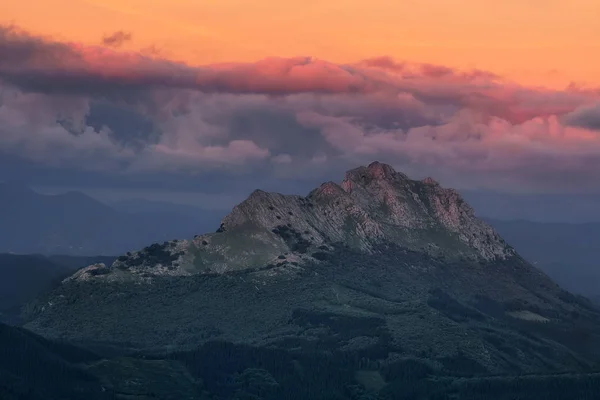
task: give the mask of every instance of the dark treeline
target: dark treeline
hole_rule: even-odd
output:
[[[224,342],[209,342],[195,350],[159,355],[133,354],[128,357],[104,358],[84,349],[47,340],[21,329],[0,325],[0,396],[3,400],[30,399],[34,400],[75,399],[101,400],[135,398],[143,399],[280,400],[426,400],[474,399],[512,400],[597,399],[600,392],[600,374],[571,374],[504,376],[489,376],[482,372],[453,376],[430,360],[406,357],[391,362],[381,363],[375,354],[351,352],[286,350],[266,347],[255,347]],[[469,370],[473,361],[465,357],[457,357],[454,361],[456,369]]]

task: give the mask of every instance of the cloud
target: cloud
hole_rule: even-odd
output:
[[[418,77],[423,76],[436,78],[447,77],[460,77],[464,79],[469,80],[476,78],[484,78],[490,80],[500,80],[502,77],[487,71],[476,70],[464,71],[457,71],[451,68],[442,65],[405,63],[396,61],[389,57],[383,56],[363,60],[359,65],[378,68],[399,73],[404,73],[406,77]]]
[[[105,170],[117,172],[162,171],[196,172],[200,169],[209,170],[220,167],[240,165],[256,160],[265,159],[269,154],[268,149],[262,149],[250,140],[226,140],[221,144],[212,144],[202,139],[211,138],[204,132],[195,132],[184,126],[170,131],[151,140],[142,139],[132,145],[131,137],[124,136],[133,134],[125,128],[138,124],[137,114],[130,110],[126,122],[116,120],[124,132],[114,132],[111,128],[116,121],[107,120],[105,124],[99,123],[94,127],[89,124],[94,109],[90,100],[79,97],[50,95],[35,93],[23,93],[13,88],[0,87],[0,151],[20,155],[32,161],[52,166],[74,167],[86,170]]]
[[[600,131],[600,102],[592,105],[579,108],[568,113],[564,117],[564,122],[568,125],[584,128],[592,130]]]
[[[279,164],[288,164],[292,162],[293,161],[291,155],[287,154],[280,154],[272,158],[273,162]]]
[[[42,165],[107,173],[116,176],[164,176],[165,182],[175,182],[174,176],[217,174],[220,178],[245,175],[244,185],[252,186],[275,180],[301,181],[336,178],[345,169],[377,159],[388,162],[416,177],[430,175],[449,185],[568,190],[600,190],[600,165],[600,93],[573,87],[560,91],[524,87],[483,71],[461,71],[442,66],[408,63],[380,56],[344,66],[308,57],[267,59],[256,62],[192,66],[159,57],[59,42],[31,35],[14,27],[0,28],[0,151]]]
[[[96,130],[86,125],[84,120],[89,110],[89,104],[86,99],[70,97],[49,96],[41,94],[24,94],[15,89],[0,88],[0,150],[10,153],[18,153],[36,162],[41,162],[51,166],[62,165],[83,167],[85,169],[94,169],[117,168],[122,160],[131,157],[132,153],[124,148],[116,146],[110,139],[108,129]]]
[[[120,47],[126,42],[130,41],[132,38],[132,34],[128,32],[121,31],[117,31],[109,35],[105,35],[102,39],[102,43],[106,46],[113,47]]]
[[[30,35],[13,27],[2,27],[0,31],[0,78],[27,90],[49,93],[59,93],[100,95],[112,92],[158,88],[184,88],[198,90],[209,93],[233,93],[240,94],[261,93],[275,95],[306,92],[327,93],[355,93],[373,90],[377,82],[368,80],[358,71],[310,58],[297,58],[291,59],[273,58],[250,64],[224,64],[201,67],[196,67],[133,53],[118,52],[100,47],[85,47],[74,44],[60,43]]]
[[[402,96],[410,96],[419,101],[457,107],[467,107],[517,122],[521,122],[536,116],[568,112],[590,100],[590,95],[584,92],[555,92],[525,88],[501,80],[494,75],[480,71],[456,71],[447,67],[424,64],[397,63],[387,58],[372,59],[350,65],[339,65],[307,57],[265,59],[254,63],[235,63],[201,66],[191,66],[137,53],[120,52],[100,47],[86,47],[74,44],[60,43],[44,38],[32,36],[13,27],[0,28],[0,78],[23,89],[47,93],[58,93],[110,97],[114,99],[131,98],[135,93],[159,88],[189,89],[210,93],[285,95],[302,93],[360,95],[378,94],[393,99]]]

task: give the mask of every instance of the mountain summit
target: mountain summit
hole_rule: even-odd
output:
[[[182,275],[209,273],[222,273],[279,264],[282,259],[299,264],[316,261],[332,244],[341,244],[354,250],[372,253],[383,243],[391,243],[405,248],[451,259],[465,258],[484,261],[501,260],[515,255],[514,250],[507,245],[490,226],[475,217],[472,209],[455,190],[443,188],[430,177],[420,181],[412,180],[385,163],[375,162],[347,171],[341,184],[327,182],[312,191],[305,197],[255,191],[224,218],[217,232],[198,236],[190,241],[175,241],[153,246],[120,258],[110,270],[99,272],[100,266],[93,266],[80,272],[75,279],[86,279],[93,275],[108,278],[123,278],[126,270],[134,278],[165,274]],[[119,271],[117,275],[111,275],[110,271]]]
[[[215,340],[294,351],[314,352],[327,350],[386,366],[403,357],[417,357],[453,373],[579,370],[595,367],[600,361],[600,312],[587,300],[569,294],[518,255],[490,226],[475,217],[472,209],[453,189],[445,189],[432,179],[413,180],[385,164],[377,162],[348,171],[341,183],[326,182],[305,197],[255,191],[224,218],[217,232],[155,245],[119,257],[112,265],[96,264],[78,271],[45,297],[29,307],[26,327],[42,335],[76,340],[83,343],[99,343],[153,350],[191,348]]]

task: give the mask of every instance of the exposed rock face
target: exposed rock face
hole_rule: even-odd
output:
[[[454,190],[443,188],[431,178],[416,182],[386,164],[374,162],[366,167],[362,166],[348,171],[340,184],[326,182],[305,197],[272,193],[256,190],[245,201],[233,208],[232,212],[224,218],[218,232],[197,236],[191,241],[178,241],[152,246],[127,256],[122,256],[107,270],[99,271],[96,267],[80,272],[75,279],[88,279],[90,274],[97,278],[114,279],[113,272],[125,279],[122,271],[127,271],[139,278],[155,275],[186,275],[200,273],[216,273],[277,265],[285,261],[302,264],[305,260],[314,261],[312,254],[328,244],[342,243],[356,250],[371,252],[378,245],[385,242],[443,257],[489,260],[504,259],[515,254],[490,226],[475,217],[472,209]]]
[[[77,271],[72,275],[63,280],[63,282],[67,282],[75,280],[81,280],[83,281],[91,279],[95,276],[110,272],[109,268],[103,263],[93,264],[81,269]]]

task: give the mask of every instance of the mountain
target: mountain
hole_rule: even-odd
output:
[[[600,223],[551,223],[535,222],[520,220],[512,221],[485,219],[492,226],[525,258],[541,269],[568,290],[590,296],[600,296],[600,249],[598,245],[600,241]]]
[[[87,255],[99,254],[108,255],[119,254],[142,246],[148,243],[193,235],[200,229],[212,226],[207,212],[194,212],[188,215],[163,213],[128,213],[118,211],[79,192],[71,192],[59,195],[43,195],[23,186],[12,184],[0,184],[0,232],[0,252],[26,254],[35,253],[52,254]]]
[[[380,389],[394,381],[385,372],[410,358],[427,371],[423,375],[482,376],[493,374],[588,372],[600,367],[600,311],[589,300],[570,294],[521,257],[487,223],[475,217],[473,209],[452,189],[444,189],[430,177],[418,182],[386,165],[377,162],[348,171],[340,184],[326,182],[305,197],[255,191],[224,218],[217,232],[157,244],[120,256],[112,265],[96,264],[78,271],[31,307],[25,327],[50,338],[68,339],[95,349],[124,348],[152,354],[189,351],[216,342],[249,346],[257,352],[268,349],[297,357],[308,354],[328,354],[332,363],[343,366]]]
[[[22,307],[39,295],[51,289],[77,270],[90,264],[99,262],[112,263],[116,257],[87,257],[57,256],[47,257],[40,255],[28,255],[0,254],[0,321],[14,324],[19,322]]]

